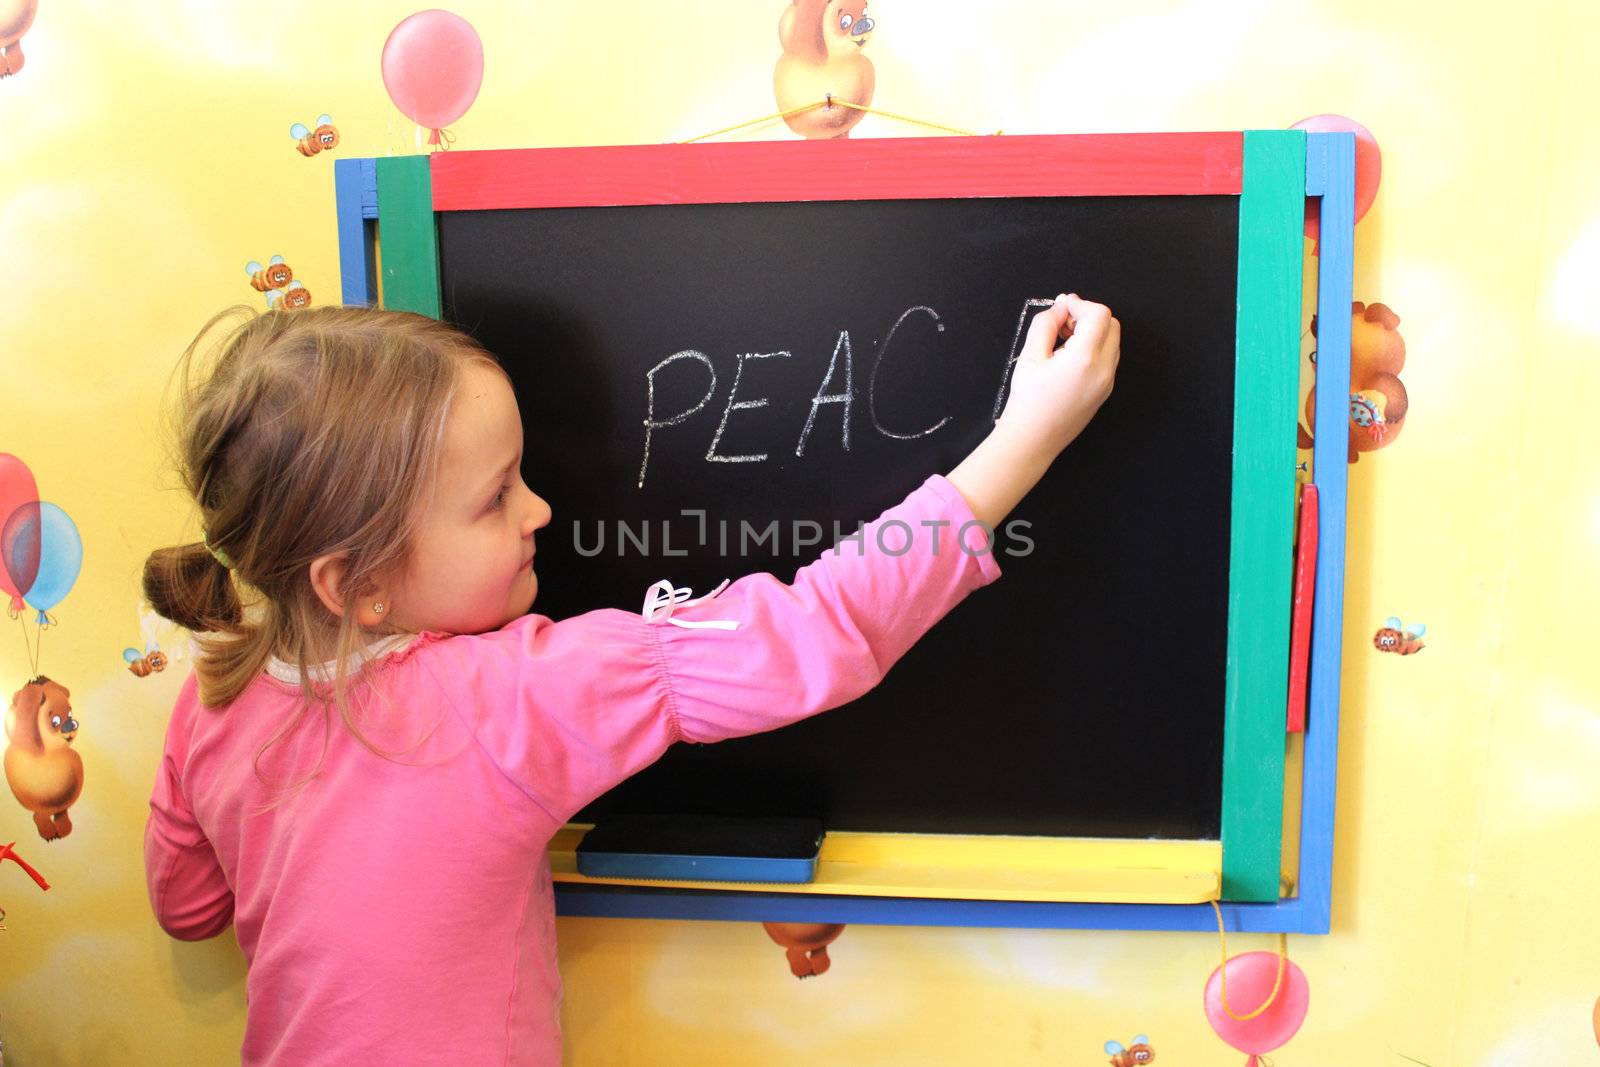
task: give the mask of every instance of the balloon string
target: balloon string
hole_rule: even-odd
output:
[[[1228,958],[1225,929],[1220,908],[1216,901],[1209,901],[1216,914],[1221,944],[1222,964],[1219,971],[1221,984],[1220,995],[1223,1009],[1229,1016],[1237,1021],[1249,1021],[1263,1014],[1277,999],[1283,983],[1287,960],[1287,934],[1280,932],[1279,937],[1278,963],[1275,982],[1265,1002],[1249,1014],[1241,1015],[1235,1013],[1228,1003],[1226,985],[1226,969]],[[1269,1060],[1266,1067],[1271,1067]]]
[[[918,119],[837,99],[830,95],[820,100],[802,106],[752,119],[687,139],[678,143],[689,144],[777,119],[785,119],[791,116],[823,107],[837,105],[865,112],[880,114],[893,119],[967,136],[979,136],[975,132]]]
[[[21,629],[26,653],[30,669],[30,679],[38,676],[39,646],[39,639],[43,628],[36,630],[34,644],[30,647],[28,640],[26,622],[23,613],[15,616]]]
[[[449,128],[431,128],[428,143],[433,146],[437,146],[435,151],[448,151],[457,139],[455,134]]]

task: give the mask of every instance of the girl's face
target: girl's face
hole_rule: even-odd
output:
[[[407,565],[389,591],[392,609],[383,616],[389,624],[408,632],[482,633],[499,627],[528,612],[537,594],[533,533],[551,520],[551,507],[524,484],[520,471],[523,443],[522,424],[514,394],[502,375],[494,368],[475,362],[467,364],[445,425],[434,496],[420,522]]]

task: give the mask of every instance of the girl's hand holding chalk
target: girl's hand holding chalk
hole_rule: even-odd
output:
[[[1072,294],[1062,294],[1049,306],[1035,315],[1016,364],[1005,408],[992,433],[947,476],[971,507],[976,518],[992,527],[998,526],[1068,444],[1080,433],[1110,394],[1120,353],[1120,324],[1107,307]],[[1058,349],[1057,338],[1066,338]]]
[[[1111,392],[1120,352],[1120,323],[1106,306],[1088,301],[1075,294],[1064,294],[1034,316],[1013,373],[1006,406],[996,428],[1057,454],[1081,432]],[[1066,340],[1057,348],[1057,338]]]

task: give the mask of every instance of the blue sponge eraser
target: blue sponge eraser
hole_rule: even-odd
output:
[[[578,872],[588,877],[802,884],[813,880],[824,831],[820,820],[800,818],[757,818],[692,815],[620,815],[606,817],[587,833],[576,849]]]

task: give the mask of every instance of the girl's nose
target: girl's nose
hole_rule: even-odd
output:
[[[851,31],[851,36],[860,36],[871,32],[875,24],[874,20],[864,16],[857,20]]]
[[[532,506],[525,517],[524,524],[526,534],[530,536],[535,531],[547,525],[551,520],[553,512],[546,499],[530,492],[532,499]]]

